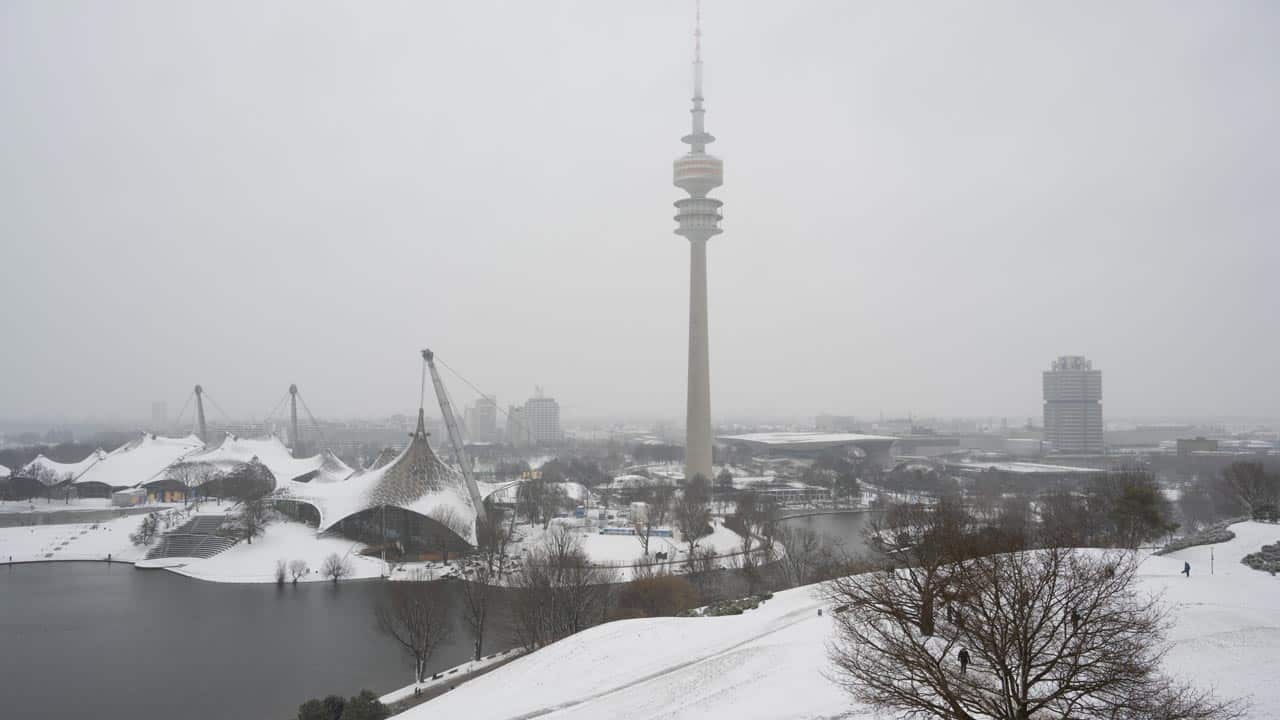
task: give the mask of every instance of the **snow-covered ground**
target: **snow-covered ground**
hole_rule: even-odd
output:
[[[600,565],[613,565],[621,568],[622,580],[629,580],[631,575],[630,566],[636,564],[642,557],[642,548],[639,538],[633,535],[601,535],[598,527],[586,527],[574,519],[556,519],[549,529],[553,529],[560,524],[565,524],[574,529],[583,549],[592,563]],[[712,534],[699,539],[698,548],[712,547],[719,556],[740,552],[740,536],[722,525],[722,518],[714,518],[713,523],[714,529]],[[687,558],[687,548],[676,531],[672,537],[651,536],[649,542],[649,553],[667,553],[669,562],[684,562]],[[521,540],[511,545],[509,552],[518,557],[541,543],[544,533],[540,525],[525,524],[516,527]]]
[[[0,514],[12,514],[25,513],[37,514],[61,512],[80,512],[110,510],[116,510],[109,498],[75,498],[68,500],[56,500],[36,499],[17,501],[8,501],[0,502]],[[137,507],[150,511],[162,511],[177,507],[182,507],[182,503],[151,503]]]
[[[352,573],[345,579],[377,578],[385,573],[385,567],[380,560],[357,555],[364,545],[340,537],[318,536],[313,528],[301,523],[279,520],[268,525],[263,535],[254,539],[252,544],[241,541],[227,551],[206,559],[190,559],[180,567],[168,568],[173,572],[205,581],[240,583],[260,583],[275,582],[275,568],[278,560],[290,561],[301,559],[307,563],[310,570],[299,582],[312,582],[329,580],[319,574],[327,555],[334,553],[348,558]]]
[[[826,646],[833,632],[829,613],[819,618],[812,586],[781,592],[758,609],[736,616],[708,618],[664,618],[620,621],[598,626],[519,659],[401,715],[408,720],[464,716],[473,720],[544,717],[623,720],[645,718],[730,718],[734,720],[841,717],[850,720],[869,720],[874,716],[854,708],[843,691],[827,679]],[[1215,547],[1215,576],[1208,576],[1208,548],[1194,548],[1167,556],[1146,558],[1139,577],[1144,590],[1163,593],[1176,618],[1166,665],[1170,672],[1215,689],[1222,697],[1252,697],[1251,719],[1273,718],[1280,703],[1280,683],[1273,682],[1275,659],[1280,653],[1280,579],[1240,566],[1241,556],[1280,538],[1280,526],[1244,523],[1233,526],[1238,539]],[[1179,576],[1184,559],[1194,565],[1191,579]]]
[[[105,560],[109,553],[114,560],[133,562],[143,557],[149,548],[133,545],[128,536],[138,529],[144,515],[134,515],[95,523],[55,524],[0,528],[0,562],[20,562],[86,560]]]

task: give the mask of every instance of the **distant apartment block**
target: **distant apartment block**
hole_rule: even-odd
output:
[[[525,416],[525,408],[511,404],[508,408],[505,432],[506,443],[516,448],[526,447],[532,444],[532,437]]]
[[[482,397],[471,407],[465,410],[465,424],[470,442],[485,443],[495,442],[498,438],[497,427],[497,416],[498,410],[495,398],[487,397]]]
[[[1050,371],[1043,372],[1044,417],[1044,439],[1057,451],[1069,454],[1100,454],[1104,452],[1102,408],[1101,404],[1102,390],[1101,371],[1093,369],[1091,361],[1082,356],[1061,356],[1052,363]]]

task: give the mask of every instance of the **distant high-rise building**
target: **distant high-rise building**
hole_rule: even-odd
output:
[[[167,417],[167,407],[165,402],[161,401],[154,401],[151,406],[151,420],[152,430],[157,432],[164,431],[167,427],[168,422]]]
[[[530,435],[534,443],[555,443],[560,441],[563,436],[560,419],[560,406],[554,398],[544,397],[540,392],[537,396],[528,400],[524,407],[524,418]]]
[[[532,438],[523,407],[509,404],[505,431],[507,443],[516,448],[526,447],[532,444]]]
[[[1078,454],[1101,454],[1104,450],[1102,408],[1101,404],[1102,390],[1101,371],[1093,369],[1091,361],[1082,356],[1061,356],[1051,364],[1051,370],[1043,372],[1044,416],[1044,438],[1058,452]]]
[[[466,430],[471,442],[494,442],[497,438],[497,404],[495,398],[487,397],[481,397],[473,407],[465,409],[465,420]]]

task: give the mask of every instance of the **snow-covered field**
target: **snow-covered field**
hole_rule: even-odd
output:
[[[109,553],[113,560],[133,562],[143,557],[148,548],[133,545],[128,537],[140,524],[144,515],[135,515],[94,523],[58,524],[0,528],[0,562],[8,562],[11,556],[14,562],[85,560],[105,560]]]
[[[320,575],[320,570],[327,556],[334,553],[348,558],[352,573],[345,579],[377,578],[385,573],[384,565],[380,560],[357,555],[363,545],[346,539],[316,535],[314,528],[295,522],[276,521],[267,526],[263,535],[254,539],[252,544],[241,541],[227,551],[206,559],[190,559],[180,567],[168,568],[173,572],[206,581],[239,583],[258,583],[275,582],[275,568],[278,560],[291,561],[299,559],[304,560],[311,570],[299,582],[311,582],[328,580]]]
[[[113,510],[110,499],[104,498],[76,498],[69,501],[37,499],[26,501],[10,501],[0,502],[0,514],[25,513],[42,513]],[[143,506],[149,510],[165,510],[182,505],[180,504],[153,503]]]
[[[404,714],[408,720],[464,716],[473,720],[542,717],[622,720],[644,718],[842,718],[868,720],[874,716],[853,708],[847,696],[827,679],[826,644],[833,634],[829,614],[818,618],[819,602],[809,586],[779,593],[760,608],[739,616],[711,618],[666,618],[620,621],[598,626],[515,661]],[[1237,540],[1215,546],[1215,576],[1207,576],[1209,548],[1194,548],[1165,557],[1146,558],[1139,579],[1146,590],[1161,593],[1176,615],[1167,667],[1173,673],[1215,689],[1224,697],[1252,697],[1251,719],[1274,718],[1280,703],[1280,683],[1274,683],[1274,666],[1280,651],[1280,579],[1245,568],[1239,558],[1280,537],[1280,526],[1244,523],[1233,526]],[[1190,580],[1179,575],[1184,559],[1194,566]]]
[[[598,528],[589,528],[575,525],[572,520],[554,520],[551,529],[555,528],[556,524],[565,523],[574,529],[588,557],[593,564],[618,566],[623,580],[629,580],[631,573],[629,567],[639,561],[642,555],[642,547],[638,538],[633,535],[601,535]],[[714,518],[713,523],[713,533],[698,540],[698,548],[712,547],[719,555],[737,553],[740,549],[740,536],[723,526],[721,518]],[[687,557],[687,547],[676,532],[672,537],[651,536],[649,542],[649,553],[668,553],[668,561],[683,562]],[[520,542],[512,544],[510,551],[513,555],[519,555],[539,544],[544,534],[540,525],[519,525]]]

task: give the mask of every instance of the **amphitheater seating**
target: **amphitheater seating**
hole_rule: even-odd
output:
[[[223,523],[223,518],[218,516],[197,516],[175,530],[167,532],[162,535],[158,544],[147,553],[146,558],[186,557],[207,558],[218,554],[235,545],[238,540],[215,534]]]

